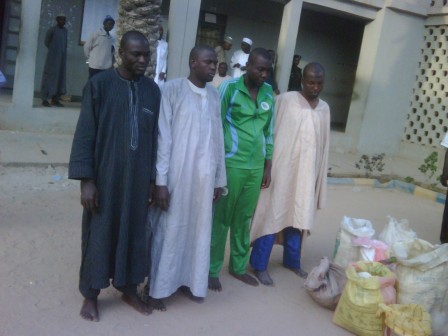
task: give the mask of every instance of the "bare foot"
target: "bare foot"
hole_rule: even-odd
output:
[[[307,272],[301,269],[299,269],[287,268],[289,269],[293,272],[298,276],[305,279],[307,278],[308,274]]]
[[[167,309],[165,305],[161,299],[155,299],[150,296],[148,296],[148,302],[149,306],[156,310],[161,311],[166,311]]]
[[[214,291],[221,292],[222,290],[222,286],[218,277],[209,277],[208,280],[208,287],[209,289]]]
[[[80,311],[80,316],[84,319],[88,321],[92,321],[97,322],[99,321],[99,314],[97,306],[97,299],[84,299],[82,307]]]
[[[254,274],[256,277],[260,282],[261,283],[266,286],[274,286],[274,283],[267,270],[263,271],[260,271],[254,270]]]
[[[202,303],[204,302],[204,298],[202,297],[198,297],[193,295],[189,287],[185,286],[182,286],[178,289],[191,300],[197,303]]]
[[[123,294],[122,297],[123,301],[130,305],[132,307],[139,312],[144,315],[149,315],[152,313],[152,309],[149,305],[145,303],[139,298],[137,294]]]
[[[246,273],[241,275],[230,272],[231,275],[237,279],[251,286],[253,286],[255,287],[259,285],[258,281],[253,277]]]

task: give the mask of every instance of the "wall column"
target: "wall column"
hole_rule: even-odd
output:
[[[14,106],[24,108],[30,108],[33,106],[34,88],[34,83],[39,32],[39,25],[42,0],[22,0],[21,15],[21,24],[19,38],[19,49],[16,62],[14,86],[13,91],[13,102]],[[15,110],[20,111],[20,109]]]
[[[187,76],[189,72],[188,61],[189,52],[195,46],[197,31],[201,2],[201,0],[171,0],[170,4],[168,28],[169,39],[168,52],[168,62],[167,73],[168,79]]]
[[[277,50],[276,78],[280,92],[284,92],[287,90],[290,74],[297,38],[303,1],[301,0],[291,0],[284,8]]]
[[[366,25],[358,65],[355,84],[346,129],[346,135],[352,139],[352,149],[364,154],[385,153],[391,155],[397,154],[399,150],[410,102],[413,87],[423,39],[424,17],[388,8],[384,8],[379,11],[375,20]]]

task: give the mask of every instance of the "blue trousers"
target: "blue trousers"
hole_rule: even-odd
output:
[[[284,239],[283,244],[283,265],[288,268],[295,269],[300,269],[301,247],[301,243],[302,239],[300,230],[292,227],[288,227],[283,230]],[[250,264],[252,268],[258,271],[265,271],[267,268],[270,256],[275,240],[275,234],[270,234],[256,239],[254,243],[250,258]]]

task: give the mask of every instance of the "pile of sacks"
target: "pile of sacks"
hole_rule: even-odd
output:
[[[391,217],[382,232],[378,235],[378,239],[373,239],[375,232],[371,222],[367,220],[344,217],[336,239],[333,263],[324,257],[318,266],[311,271],[305,283],[305,287],[312,298],[321,305],[335,311],[333,318],[334,323],[358,335],[365,336],[402,335],[424,336],[428,335],[441,336],[448,336],[448,244],[434,245],[417,237],[415,232],[410,229],[407,220],[398,221]]]

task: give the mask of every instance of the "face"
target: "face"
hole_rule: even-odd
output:
[[[191,71],[198,80],[203,83],[212,81],[214,76],[216,72],[217,64],[217,58],[216,53],[212,50],[204,50],[200,52],[196,58],[191,60]]]
[[[315,73],[317,72],[307,72],[302,78],[302,93],[306,99],[311,100],[311,99],[315,99],[318,97],[324,86],[324,74],[321,72]]]
[[[241,44],[241,48],[243,51],[244,52],[247,54],[250,52],[251,48],[251,47],[248,43],[242,42]]]
[[[149,62],[150,58],[149,44],[148,41],[137,39],[130,39],[125,45],[123,49],[121,48],[119,49],[119,53],[122,59],[122,67],[133,76],[143,75],[145,72]]]
[[[221,63],[220,65],[219,63],[218,72],[221,77],[222,77],[226,76],[228,69],[228,67],[226,63]]]
[[[293,60],[293,64],[297,66],[299,65],[301,58],[299,57],[294,57]]]
[[[232,44],[226,41],[224,41],[222,46],[224,50],[230,50],[232,46]]]
[[[250,62],[247,63],[247,72],[246,72],[249,82],[256,86],[261,87],[268,77],[269,77],[272,64],[270,59],[265,58],[260,55],[255,55]]]
[[[65,26],[66,22],[66,18],[64,17],[58,16],[60,17],[56,17],[56,21],[58,26],[62,28],[63,27]]]
[[[104,30],[108,32],[112,30],[114,27],[115,22],[111,20],[106,20],[108,21],[104,22],[103,26]]]

